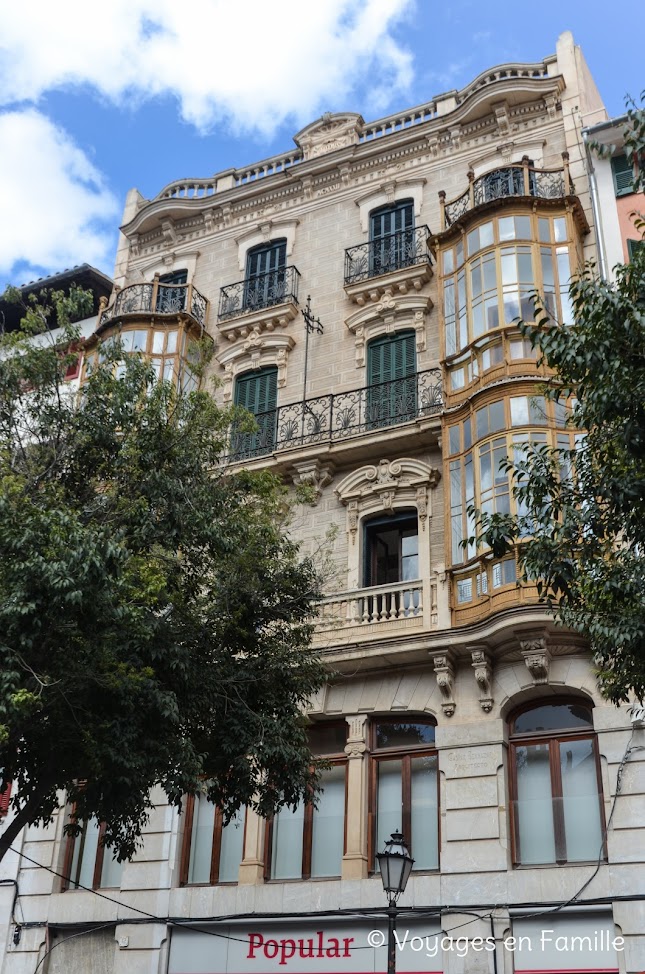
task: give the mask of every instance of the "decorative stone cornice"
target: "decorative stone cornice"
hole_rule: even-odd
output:
[[[263,335],[258,331],[254,331],[243,341],[239,341],[228,347],[218,350],[216,357],[224,369],[223,394],[223,402],[231,402],[234,377],[242,372],[257,369],[270,365],[276,365],[278,369],[277,385],[280,389],[286,385],[288,355],[296,341],[290,336],[279,334],[269,334]]]
[[[413,293],[407,294],[392,287],[377,293],[378,289],[374,293],[379,301],[371,302],[346,318],[346,326],[355,338],[356,367],[361,369],[365,364],[365,350],[369,341],[384,334],[389,334],[408,328],[414,328],[416,339],[416,349],[419,354],[426,350],[426,316],[433,306],[429,296]]]
[[[442,698],[441,706],[444,713],[447,717],[453,716],[456,708],[456,704],[454,698],[454,665],[451,653],[429,653],[433,661],[436,679]]]
[[[294,136],[294,141],[303,151],[303,160],[312,159],[358,143],[360,132],[365,123],[360,114],[354,113],[334,113],[326,112],[320,118],[308,125]]]

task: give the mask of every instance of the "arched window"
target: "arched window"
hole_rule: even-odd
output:
[[[285,295],[286,239],[281,239],[256,247],[248,251],[246,262],[246,272],[243,310],[248,311],[257,310],[273,306],[282,302]]]
[[[384,274],[418,262],[414,246],[414,200],[406,199],[373,211],[370,215],[370,276]]]
[[[592,706],[581,700],[561,700],[535,703],[516,712],[510,721],[511,743],[511,786],[514,856],[515,863],[520,865],[590,861],[596,860],[604,847],[600,772],[596,738],[593,731]]]
[[[435,737],[435,723],[427,718],[403,716],[376,718],[372,724],[370,821],[370,860],[375,864],[375,855],[382,850],[392,832],[401,830],[415,860],[414,870],[431,870],[439,867],[438,790],[437,755],[434,745]]]

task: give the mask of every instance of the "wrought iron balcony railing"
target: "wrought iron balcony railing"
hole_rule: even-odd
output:
[[[104,325],[113,319],[124,315],[137,313],[176,314],[181,311],[190,314],[202,327],[206,324],[207,300],[192,284],[171,285],[156,282],[131,285],[121,290],[117,293],[112,305],[102,311],[99,324]]]
[[[250,433],[233,430],[231,434],[229,461],[243,460],[301,446],[345,440],[378,429],[399,425],[420,417],[437,414],[443,406],[441,375],[440,369],[431,369],[408,377],[340,393],[327,395],[279,407],[275,410],[254,415],[258,429]]]
[[[473,171],[468,174],[470,183],[469,188],[458,197],[450,201],[445,201],[445,193],[439,192],[442,212],[442,229],[447,229],[469,211],[485,203],[510,197],[531,197],[545,199],[554,199],[574,194],[574,187],[569,174],[568,155],[563,153],[564,167],[560,169],[536,169],[529,164],[529,160],[525,157],[521,163],[493,170],[475,179]]]
[[[344,284],[348,285],[408,267],[424,263],[431,264],[427,243],[429,236],[429,228],[424,225],[419,227],[401,230],[349,248],[345,249],[345,271]]]
[[[218,319],[222,321],[236,316],[290,302],[298,304],[298,289],[300,274],[294,265],[276,269],[221,288]]]

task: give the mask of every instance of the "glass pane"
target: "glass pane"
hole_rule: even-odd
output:
[[[438,819],[437,796],[437,757],[428,755],[411,759],[411,844],[415,861],[414,870],[438,869]]]
[[[514,239],[515,231],[513,216],[499,219],[499,237],[500,241],[509,240]]]
[[[91,889],[93,886],[94,872],[98,847],[99,829],[99,822],[93,817],[88,823],[84,824],[83,831],[74,841],[74,846],[71,871],[72,885],[80,884]]]
[[[322,772],[321,783],[324,789],[318,800],[318,805],[313,814],[311,862],[311,877],[340,876],[344,846],[345,769],[345,765],[338,765]]]
[[[172,354],[176,352],[177,348],[177,331],[172,331],[167,334],[167,340],[166,349],[167,353]]]
[[[302,850],[304,819],[304,804],[301,802],[294,811],[284,808],[274,817],[273,828],[271,870],[271,879],[299,879],[302,875]]]
[[[174,373],[175,359],[167,359],[164,363],[163,380],[167,382],[172,382]]]
[[[528,425],[529,421],[528,397],[512,397],[510,401],[511,421],[512,426]]]
[[[458,424],[449,428],[449,448],[450,454],[458,453],[460,449],[460,425]]]
[[[472,599],[472,579],[459,580],[457,583],[457,599],[458,603],[470,602]]]
[[[444,252],[443,259],[443,264],[444,274],[451,273],[454,269],[454,253],[452,248]]]
[[[586,729],[592,726],[591,707],[582,703],[547,704],[534,707],[516,717],[512,731],[517,734],[539,731],[547,731],[565,729]]]
[[[479,230],[480,246],[482,248],[493,244],[493,223],[489,222],[480,226]]]
[[[544,218],[539,218],[539,238],[541,242],[550,242],[550,224],[548,219]]]
[[[190,884],[210,882],[215,806],[207,800],[205,795],[200,794],[194,796],[191,842],[187,882]]]
[[[218,878],[219,882],[238,882],[239,867],[243,857],[245,810],[241,808],[227,825],[222,828]]]
[[[516,747],[517,788],[516,821],[519,861],[523,864],[555,862],[555,845],[548,743]]]
[[[554,223],[555,241],[558,242],[564,241],[567,239],[566,232],[566,218],[555,218]]]
[[[576,740],[559,743],[567,862],[598,859],[602,839],[596,762],[592,740]]]
[[[431,724],[412,722],[380,721],[376,724],[376,741],[375,746],[379,748],[394,747],[405,747],[433,743],[435,739],[435,727]]]
[[[342,723],[319,724],[308,728],[309,744],[310,748],[313,754],[318,755],[325,755],[343,753],[347,739],[347,724],[344,720]]]
[[[121,884],[121,879],[123,863],[117,861],[112,850],[106,846],[104,852],[100,882],[101,887],[112,888],[119,888]]]
[[[153,354],[163,354],[164,338],[164,331],[155,331],[153,334],[153,349],[152,347]]]
[[[381,851],[393,832],[401,830],[403,822],[402,817],[402,791],[401,770],[402,762],[398,760],[378,761],[377,770],[377,795],[376,852]]]
[[[133,337],[133,351],[138,352],[146,352],[147,348],[147,332],[144,330],[137,330],[132,333]]]
[[[516,237],[519,239],[531,239],[531,234],[530,217],[526,216],[515,216],[515,225]]]

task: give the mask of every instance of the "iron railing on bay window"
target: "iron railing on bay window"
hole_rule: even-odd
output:
[[[100,312],[100,325],[123,315],[140,313],[173,314],[184,312],[190,314],[201,326],[205,326],[208,303],[206,298],[191,284],[170,285],[156,281],[131,285],[117,292],[112,305]]]
[[[242,460],[312,444],[344,440],[374,430],[403,424],[418,418],[439,413],[443,405],[441,374],[440,369],[431,369],[410,376],[341,393],[331,394],[281,406],[274,410],[254,415],[258,430],[250,432],[232,430],[229,460]]]
[[[424,225],[419,227],[406,229],[378,237],[373,240],[345,249],[345,270],[344,283],[347,285],[378,276],[407,267],[431,262],[427,243],[430,233],[428,227]]]

